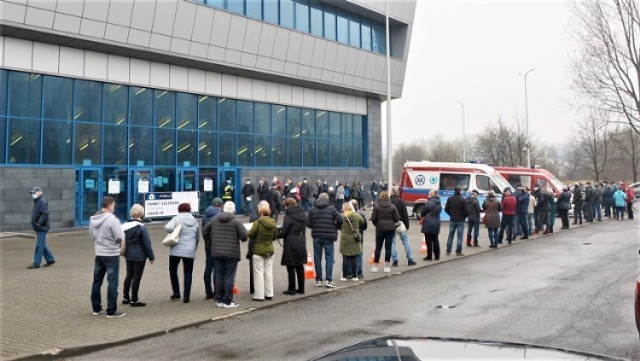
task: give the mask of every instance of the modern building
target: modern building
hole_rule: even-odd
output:
[[[111,193],[117,200],[117,215],[124,220],[131,205],[142,200],[145,192],[200,191],[201,211],[220,191],[220,184],[228,178],[240,189],[244,179],[301,178],[367,182],[382,175],[381,103],[386,97],[386,70],[385,13],[387,6],[390,18],[391,91],[394,98],[401,97],[416,0],[179,0],[0,0],[0,231],[29,229],[31,204],[28,192],[34,185],[42,187],[50,204],[52,228],[86,225],[89,217],[98,210],[103,196]]]

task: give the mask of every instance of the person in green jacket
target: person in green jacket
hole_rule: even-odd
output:
[[[254,281],[254,287],[255,291],[253,297],[254,301],[272,300],[274,294],[273,289],[273,260],[274,252],[273,241],[277,239],[278,231],[277,223],[271,216],[270,208],[264,207],[258,210],[259,219],[254,222],[248,236],[249,238],[254,240],[253,245],[252,254]]]
[[[364,220],[353,208],[350,202],[348,202],[343,204],[342,208],[344,220],[342,224],[341,230],[339,250],[343,257],[343,275],[340,281],[345,281],[349,280],[358,281],[357,272],[357,265],[358,255],[362,253],[362,243],[356,238],[355,234],[360,232],[360,225]]]

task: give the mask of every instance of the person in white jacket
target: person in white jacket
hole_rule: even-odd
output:
[[[184,287],[182,296],[184,303],[189,303],[192,280],[193,264],[196,257],[196,251],[199,239],[199,226],[197,221],[191,213],[191,208],[189,203],[181,203],[178,207],[179,214],[171,219],[164,227],[166,232],[171,233],[179,223],[181,226],[178,242],[170,247],[169,270],[171,283],[173,294],[170,296],[171,300],[176,300],[181,298],[177,269],[182,260],[184,273]]]
[[[107,293],[107,301],[106,318],[124,317],[125,313],[117,309],[119,266],[119,262],[120,256],[119,252],[121,243],[125,238],[119,219],[113,214],[115,207],[115,199],[109,195],[103,198],[101,211],[90,218],[90,222],[89,233],[94,243],[95,251],[94,276],[92,288],[91,299],[93,311],[93,315],[98,315],[102,314],[103,310],[101,302],[101,287],[106,273],[108,282]]]

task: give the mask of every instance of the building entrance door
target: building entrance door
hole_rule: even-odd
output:
[[[89,224],[90,217],[97,213],[101,208],[101,202],[103,197],[102,170],[99,168],[89,168],[83,167],[76,170],[76,216],[75,222],[79,225],[85,225]]]
[[[154,185],[153,184],[153,172],[151,168],[144,168],[134,167],[129,169],[129,193],[127,210],[134,204],[137,203],[144,206],[144,193],[153,192]]]

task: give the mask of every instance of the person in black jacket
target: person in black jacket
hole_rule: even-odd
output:
[[[450,216],[449,231],[446,254],[449,255],[451,254],[453,238],[457,230],[457,239],[456,256],[462,256],[462,247],[464,227],[465,220],[468,214],[466,203],[461,194],[462,189],[459,185],[454,188],[454,195],[447,200],[445,207],[445,212]]]
[[[466,238],[467,246],[470,247],[472,246],[472,231],[473,233],[473,246],[477,247],[479,246],[478,242],[480,221],[480,213],[482,213],[482,209],[479,203],[478,199],[479,191],[474,189],[468,196],[465,200],[467,206],[468,214],[468,228]]]
[[[583,194],[580,183],[576,183],[574,189],[573,193],[574,211],[574,220],[573,224],[582,224],[583,216],[582,218],[583,204]]]
[[[269,192],[269,187],[266,180],[263,178],[262,178],[258,187],[257,192],[259,200],[266,200],[267,194],[268,190]]]
[[[250,216],[253,211],[253,197],[255,193],[255,187],[251,184],[251,180],[247,177],[246,182],[241,191],[242,196],[243,214],[245,216]]]
[[[269,190],[266,194],[265,200],[269,203],[269,207],[271,212],[271,216],[277,223],[278,216],[282,210],[282,205],[281,194],[277,189],[278,185],[274,182]]]
[[[434,259],[439,261],[440,255],[440,249],[438,237],[440,232],[441,223],[440,216],[442,209],[441,202],[438,196],[437,190],[433,189],[429,192],[429,199],[425,204],[419,217],[423,220],[421,231],[425,236],[425,242],[427,246],[427,256],[422,260],[429,261]]]
[[[562,225],[561,229],[569,229],[569,223],[568,212],[571,207],[571,193],[568,187],[564,186],[562,191],[558,197],[557,201],[557,205],[560,216],[562,221]]]
[[[371,217],[371,221],[376,228],[376,245],[374,253],[374,264],[371,269],[371,272],[378,272],[377,264],[379,263],[383,243],[385,250],[385,260],[383,272],[387,273],[391,271],[389,265],[391,258],[391,244],[395,233],[396,223],[401,220],[399,212],[396,208],[390,201],[390,197],[388,192],[384,191],[380,193],[380,194],[378,203],[374,205]]]
[[[314,261],[316,276],[316,287],[320,287],[323,285],[322,262],[322,255],[324,250],[325,256],[325,273],[324,286],[330,288],[335,287],[332,280],[334,259],[334,243],[337,239],[338,235],[337,231],[342,225],[342,218],[338,211],[333,206],[329,204],[329,197],[327,193],[321,193],[307,217],[306,226],[311,229],[314,249]]]
[[[586,181],[585,192],[584,203],[585,221],[591,224],[594,220],[594,216],[593,209],[595,198],[595,191],[590,181]]]
[[[305,284],[304,265],[307,261],[306,238],[306,219],[307,215],[303,208],[297,205],[297,201],[291,198],[284,199],[285,213],[283,224],[279,231],[278,238],[283,238],[283,251],[281,265],[286,266],[288,275],[288,286],[287,290],[282,292],[286,295],[305,294]]]
[[[392,244],[391,255],[394,267],[398,265],[398,258],[396,248],[396,235],[398,235],[404,247],[409,266],[417,265],[413,258],[408,236],[409,222],[409,218],[407,208],[405,203],[399,196],[399,186],[393,186],[391,192],[390,201],[395,206],[399,213],[401,222],[403,223],[405,230],[401,233],[397,228],[393,237]]]
[[[301,205],[305,212],[308,212],[310,207],[311,188],[308,182],[308,178],[303,178],[302,185],[301,184],[300,189]]]
[[[55,258],[46,242],[46,237],[47,233],[50,228],[49,221],[48,201],[43,196],[43,190],[39,187],[34,187],[30,192],[34,202],[32,210],[32,215],[31,222],[33,230],[36,232],[36,244],[33,263],[27,269],[35,269],[40,267],[43,256],[44,256],[46,262],[45,267],[53,265],[55,262]]]
[[[141,280],[148,257],[150,264],[154,263],[155,258],[151,244],[149,233],[145,226],[141,222],[141,218],[144,213],[144,208],[138,204],[134,204],[130,210],[130,220],[121,226],[125,235],[126,248],[124,257],[126,261],[126,276],[124,280],[123,291],[123,299],[122,304],[130,304],[131,307],[143,307],[147,305],[139,300],[138,292]],[[131,289],[131,298],[129,292]]]

